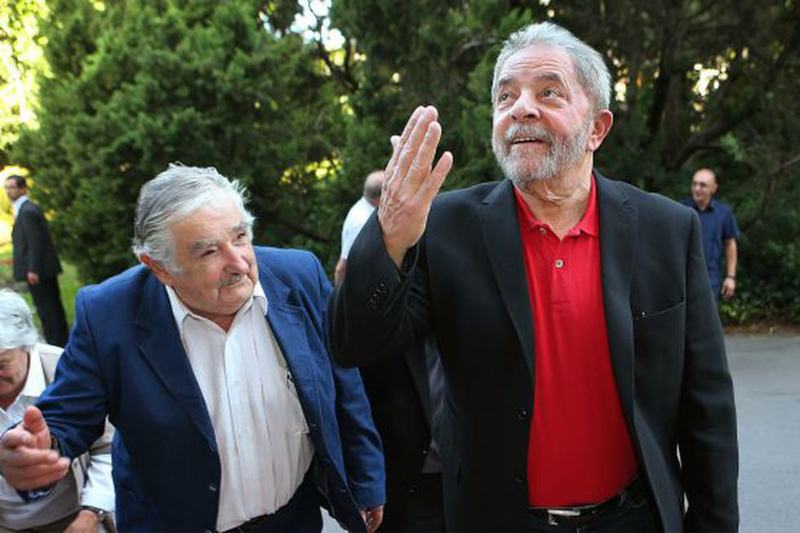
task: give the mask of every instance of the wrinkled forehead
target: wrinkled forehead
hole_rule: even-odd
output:
[[[574,64],[568,53],[564,50],[555,46],[539,44],[532,44],[517,51],[507,58],[501,67],[498,78],[498,83],[502,83],[507,78],[526,74],[539,73],[543,75],[568,78],[575,80],[577,76]]]

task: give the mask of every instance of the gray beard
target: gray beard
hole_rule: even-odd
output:
[[[512,181],[519,190],[527,191],[532,182],[552,180],[563,170],[578,163],[584,156],[589,136],[591,132],[591,121],[578,129],[573,136],[565,141],[559,140],[550,132],[542,126],[530,124],[514,124],[506,132],[501,143],[492,135],[492,147],[497,161],[505,176]],[[533,137],[543,141],[549,145],[549,149],[542,159],[531,165],[529,159],[511,154],[511,143],[514,137]]]

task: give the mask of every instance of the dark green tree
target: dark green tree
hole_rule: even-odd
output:
[[[134,204],[141,184],[175,160],[191,165],[216,166],[223,174],[243,180],[249,187],[257,219],[257,241],[278,245],[296,245],[325,252],[329,234],[319,228],[326,212],[316,200],[322,184],[334,168],[334,140],[343,136],[339,95],[314,47],[286,29],[287,10],[283,9],[276,28],[270,27],[269,11],[260,2],[236,1],[124,0],[99,4],[73,0],[54,1],[43,31],[49,41],[46,53],[53,75],[43,80],[38,129],[26,130],[16,149],[17,159],[30,168],[36,178],[38,199],[55,213],[53,227],[62,248],[87,282],[113,274],[135,261],[129,250]]]

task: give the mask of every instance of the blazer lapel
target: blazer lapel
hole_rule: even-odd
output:
[[[321,408],[314,373],[315,366],[306,335],[305,310],[291,302],[291,290],[273,274],[264,261],[259,261],[259,278],[268,302],[266,318],[290,370],[303,411],[310,426],[321,423]]]
[[[165,387],[187,413],[209,443],[216,449],[216,443],[212,425],[206,405],[181,341],[164,286],[153,276],[149,275],[143,287],[141,300],[135,321],[140,331],[140,339],[139,348]]]
[[[501,295],[514,325],[531,377],[534,371],[533,358],[534,343],[533,336],[533,321],[524,261],[512,183],[506,179],[499,183],[486,197],[479,208],[485,245]]]
[[[635,249],[637,244],[637,210],[629,204],[628,199],[619,185],[602,177],[595,169],[596,181],[598,188],[598,203],[600,222],[600,238],[602,285],[608,339],[612,365],[623,410],[633,437],[635,438],[633,409],[634,371],[633,327],[630,306],[630,293]]]

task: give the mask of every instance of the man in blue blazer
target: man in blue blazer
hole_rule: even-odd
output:
[[[6,479],[21,491],[54,484],[63,477],[71,459],[85,452],[102,432],[106,414],[117,429],[113,450],[118,526],[122,531],[320,531],[320,504],[350,531],[373,531],[380,524],[384,499],[383,456],[358,371],[340,369],[330,360],[326,343],[326,301],[331,287],[318,261],[311,253],[251,246],[252,217],[245,208],[243,187],[210,169],[173,166],[143,186],[137,206],[134,249],[142,264],[99,284],[81,289],[76,301],[76,317],[70,341],[59,364],[57,378],[36,407],[28,410],[23,423],[0,440],[0,467]]]

